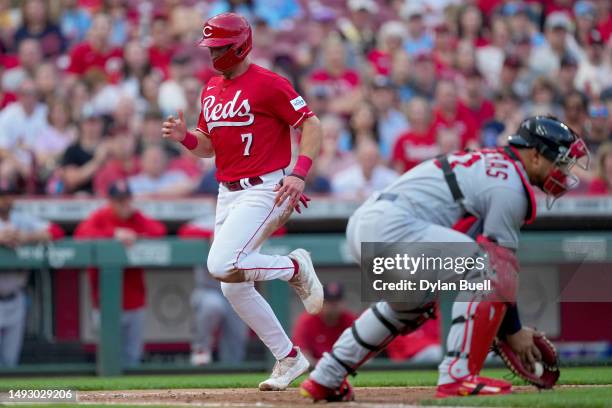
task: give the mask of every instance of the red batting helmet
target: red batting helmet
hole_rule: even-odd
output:
[[[211,18],[206,22],[203,28],[203,39],[200,41],[199,46],[206,47],[221,47],[231,45],[231,47],[223,54],[213,60],[213,64],[214,68],[222,72],[230,69],[246,58],[252,48],[252,33],[250,25],[245,18],[234,13],[222,13]]]

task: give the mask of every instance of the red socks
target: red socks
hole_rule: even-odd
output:
[[[291,350],[285,358],[289,357],[293,358],[297,357],[297,349],[294,347],[293,346]]]
[[[299,271],[299,265],[295,259],[291,258],[290,258],[293,264],[294,268],[294,272],[291,278],[292,279],[296,277],[298,275]]]

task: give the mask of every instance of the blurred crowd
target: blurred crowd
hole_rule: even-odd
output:
[[[323,122],[324,142],[315,171],[311,172],[307,188],[310,192],[334,194],[341,197],[362,198],[392,182],[400,174],[428,158],[457,149],[500,146],[526,115],[551,114],[561,118],[586,140],[594,157],[593,171],[581,173],[581,193],[608,194],[612,191],[612,40],[612,3],[608,0],[464,0],[57,0],[2,0],[0,4],[0,184],[11,185],[28,194],[105,196],[111,184],[125,178],[135,196],[156,197],[216,193],[214,161],[194,158],[183,147],[167,143],[160,137],[163,118],[183,109],[189,126],[195,126],[200,111],[199,98],[201,89],[213,74],[207,50],[196,48],[205,18],[231,10],[246,16],[253,26],[254,45],[252,61],[288,77]]]

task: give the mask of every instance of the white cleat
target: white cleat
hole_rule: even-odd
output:
[[[283,391],[297,378],[308,371],[309,363],[306,358],[296,346],[297,353],[297,357],[287,357],[281,360],[278,360],[274,366],[271,376],[266,380],[260,383],[259,386],[259,391]]]
[[[289,257],[295,260],[299,266],[299,272],[296,277],[292,278],[289,283],[293,288],[302,301],[306,310],[310,314],[316,314],[320,312],[322,308],[324,299],[323,287],[317,276],[309,253],[303,249],[297,249],[289,254]]]

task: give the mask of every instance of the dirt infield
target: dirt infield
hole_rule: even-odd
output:
[[[87,403],[130,404],[152,404],[195,405],[211,407],[275,407],[312,408],[313,404],[308,400],[300,396],[296,388],[281,392],[261,392],[256,389],[248,389],[244,388],[230,389],[223,389],[142,390],[116,391],[100,391],[78,392],[78,402]],[[326,407],[340,406],[345,407],[412,407],[420,401],[434,396],[435,391],[433,387],[364,387],[356,389],[356,402],[348,404],[325,404]]]
[[[219,407],[273,407],[310,408],[323,406],[319,404],[315,405],[298,394],[297,388],[293,388],[283,392],[261,392],[256,389],[246,388],[222,388],[218,389],[177,389],[153,390],[99,391],[78,391],[78,402],[83,403],[134,405],[173,405]],[[325,403],[324,407],[352,407],[367,408],[372,407],[415,408],[422,400],[434,398],[435,387],[360,387],[355,389],[356,401],[351,403]],[[516,386],[512,389],[517,393],[526,393],[537,392],[536,388],[529,386]],[[564,385],[556,388],[581,388],[602,387],[596,385]]]

